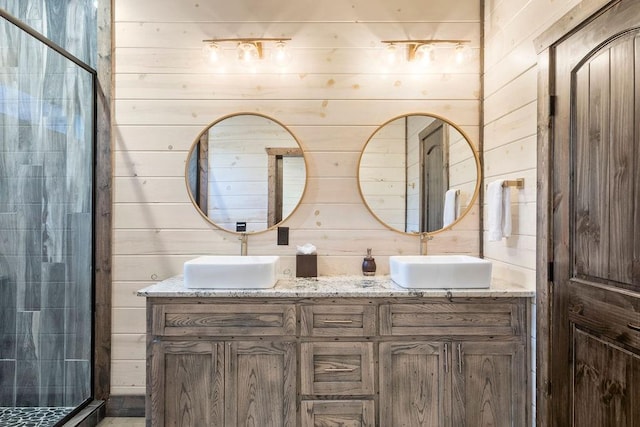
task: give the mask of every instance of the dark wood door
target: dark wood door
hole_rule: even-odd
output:
[[[445,193],[449,183],[445,181],[445,171],[449,172],[446,160],[448,152],[443,123],[438,122],[436,127],[431,126],[427,128],[425,134],[420,134],[421,142],[422,164],[422,227],[421,231],[425,232],[429,232],[441,229],[443,226],[443,217]]]
[[[551,336],[552,364],[551,368],[552,426],[640,426],[640,1],[621,1],[598,15],[552,49],[555,58],[556,108],[553,130],[553,291]]]

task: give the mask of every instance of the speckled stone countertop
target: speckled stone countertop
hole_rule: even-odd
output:
[[[296,298],[351,297],[365,298],[376,297],[499,297],[533,297],[536,290],[501,281],[495,280],[488,289],[406,289],[397,285],[387,276],[366,277],[362,276],[324,276],[316,278],[282,278],[277,282],[275,287],[267,289],[191,289],[185,287],[183,276],[179,275],[137,291],[137,296],[150,297],[204,297],[283,298],[292,297]]]

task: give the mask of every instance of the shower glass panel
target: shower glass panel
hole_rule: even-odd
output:
[[[93,200],[94,94],[95,74],[59,53],[4,18],[0,18],[0,426],[55,426],[92,398]]]

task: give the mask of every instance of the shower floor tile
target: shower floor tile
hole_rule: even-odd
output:
[[[0,407],[0,427],[48,427],[53,426],[59,421],[74,410],[76,408],[60,407]]]

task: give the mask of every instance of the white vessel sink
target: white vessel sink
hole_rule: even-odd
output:
[[[203,256],[184,263],[184,280],[186,288],[229,289],[263,289],[275,286],[277,279],[276,273],[279,256]]]
[[[492,265],[490,261],[466,255],[428,255],[426,256],[393,256],[389,257],[391,279],[397,284],[405,288],[426,289],[442,289],[490,288]]]

